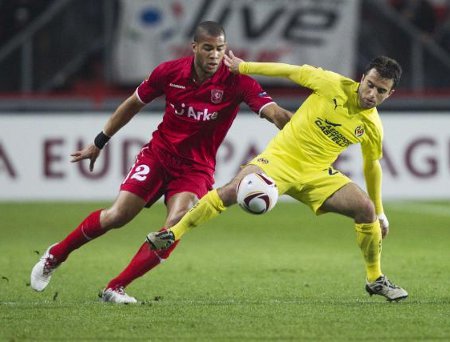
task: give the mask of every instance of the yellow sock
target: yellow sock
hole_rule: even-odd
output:
[[[226,209],[216,190],[210,191],[195,205],[189,210],[177,224],[169,229],[174,233],[176,240],[179,240],[186,232],[199,225],[217,216]]]
[[[356,235],[357,239],[357,243],[361,250],[365,261],[366,270],[367,276],[367,280],[371,282],[375,281],[378,277],[382,275],[381,268],[381,256],[382,242],[380,225],[377,219],[374,223],[360,224],[355,224]]]

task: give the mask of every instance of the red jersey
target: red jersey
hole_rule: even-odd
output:
[[[156,67],[147,80],[143,81],[136,91],[136,95],[143,103],[147,103],[164,94],[166,98],[166,107],[162,121],[152,135],[151,146],[157,153],[171,154],[201,168],[206,168],[213,172],[215,168],[217,150],[224,139],[237,114],[241,102],[246,102],[253,111],[258,113],[267,105],[274,102],[255,80],[245,75],[234,75],[222,62],[214,75],[198,86],[193,80],[193,65],[194,57],[192,56],[163,63]]]

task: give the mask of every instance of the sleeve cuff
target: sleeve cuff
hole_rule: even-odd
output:
[[[137,89],[136,87],[135,94],[137,98],[142,104],[146,104],[147,103],[143,101],[139,95],[138,91],[138,87]]]

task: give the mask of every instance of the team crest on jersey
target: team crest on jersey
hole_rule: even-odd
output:
[[[354,133],[356,137],[361,137],[364,133],[365,131],[363,127],[361,126],[359,126],[355,128],[355,133]]]
[[[223,90],[216,89],[212,89],[211,92],[211,102],[215,104],[222,102],[223,94]]]

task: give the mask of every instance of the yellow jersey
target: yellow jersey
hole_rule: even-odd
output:
[[[287,77],[299,85],[311,89],[312,93],[299,108],[289,122],[271,141],[264,152],[281,158],[300,172],[312,171],[329,167],[348,146],[352,144],[360,143],[362,147],[363,157],[368,160],[379,160],[382,156],[382,147],[383,131],[381,122],[376,108],[366,109],[361,108],[358,103],[358,91],[359,83],[336,73],[308,65],[298,66],[279,63],[260,63],[244,62],[239,65],[239,72],[245,74],[257,74],[271,76]]]

